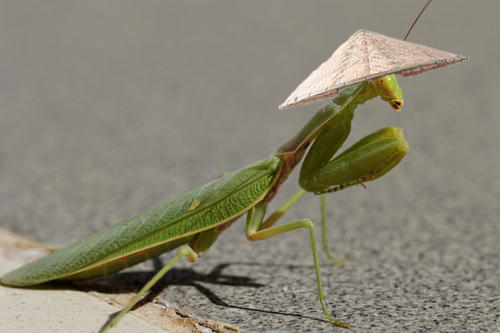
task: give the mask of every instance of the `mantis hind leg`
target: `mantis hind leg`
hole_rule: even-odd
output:
[[[193,262],[201,256],[212,245],[223,230],[224,229],[212,228],[196,234],[192,240],[187,244],[181,246],[174,258],[173,258],[146,283],[146,284],[122,310],[105,326],[101,333],[105,333],[111,328],[117,325],[120,320],[124,316],[141,300],[145,293],[149,291],[172,267],[181,257],[185,257],[188,261]]]
[[[247,225],[246,230],[247,238],[252,241],[257,241],[269,238],[283,233],[302,228],[306,228],[309,232],[312,251],[314,262],[317,284],[318,294],[322,309],[324,314],[332,324],[342,327],[351,327],[348,323],[343,322],[336,319],[331,316],[328,311],[324,299],[324,294],[321,279],[317,247],[313,222],[308,218],[277,226],[272,226],[272,223],[263,222],[263,217],[264,217],[267,204],[261,203],[251,209],[248,214],[247,219]]]
[[[111,328],[117,325],[117,324],[124,315],[129,312],[132,308],[144,295],[148,291],[164,276],[181,257],[186,257],[189,261],[194,261],[198,256],[189,245],[182,245],[174,258],[173,258],[159,271],[154,276],[134,297],[122,310],[119,314],[114,317],[102,331],[102,333],[106,332]]]
[[[173,258],[159,271],[155,274],[123,309],[107,324],[101,332],[102,333],[108,332],[109,329],[117,325],[120,320],[124,316],[132,309],[135,304],[141,300],[145,293],[149,291],[172,267],[181,257],[186,257],[190,261],[195,261],[199,255],[188,245],[182,245],[174,258]]]

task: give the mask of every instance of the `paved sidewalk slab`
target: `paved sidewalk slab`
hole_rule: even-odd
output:
[[[87,292],[49,287],[42,287],[34,289],[8,288],[0,285],[0,314],[0,332],[46,333],[69,332],[75,333],[82,332],[98,332],[110,315],[116,312],[133,297],[132,293],[109,295],[93,291]],[[138,309],[132,314],[124,317],[116,330],[123,333],[152,332],[237,332],[239,329],[212,321],[204,321],[200,323],[175,309],[167,308],[161,304],[148,303]],[[0,276],[5,273],[23,264],[46,254],[48,250],[32,247],[37,244],[26,241],[7,231],[0,229]]]

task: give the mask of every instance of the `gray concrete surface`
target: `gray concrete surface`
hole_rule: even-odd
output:
[[[57,333],[76,332],[86,333],[90,331],[88,327],[98,327],[98,323],[106,323],[110,314],[118,312],[119,308],[80,291],[61,288],[19,289],[0,286],[0,314],[0,327],[2,332],[44,333],[49,332]],[[0,229],[0,275],[20,266],[26,257],[38,257],[40,250],[27,249],[14,251],[7,246],[4,232]],[[139,332],[151,332],[160,333],[166,331],[134,316],[127,316],[120,326],[120,332],[134,333]]]
[[[97,332],[106,325],[112,316],[117,314],[136,295],[135,291],[127,291],[126,285],[117,284],[112,275],[97,280],[85,281],[78,284],[60,282],[56,283],[50,283],[31,288],[11,288],[0,284],[0,326],[1,332],[34,332],[38,333],[75,332]],[[241,332],[237,326],[210,319],[196,318],[178,309],[169,306],[158,297],[148,298],[121,321],[115,331],[133,333],[137,332],[208,333],[236,333]],[[43,244],[38,244],[0,228],[0,276],[12,270],[48,254],[50,250]],[[84,287],[89,284],[89,288]]]
[[[277,107],[291,91],[350,35],[361,28],[400,38],[425,1],[331,1],[313,2],[275,1],[240,2],[100,1],[0,1],[0,226],[30,238],[62,246],[176,195],[203,184],[220,174],[265,157],[293,135],[322,103],[279,112]],[[337,318],[352,323],[354,332],[377,331],[499,331],[500,291],[499,169],[500,116],[497,99],[500,51],[497,1],[434,1],[409,40],[471,57],[469,62],[409,79],[399,79],[405,95],[405,109],[397,114],[379,101],[369,103],[356,112],[351,141],[388,124],[403,127],[411,146],[409,155],[399,167],[382,179],[368,184],[368,189],[354,188],[329,196],[330,244],[337,257],[349,254],[352,259],[342,267],[330,267],[322,256],[322,271],[328,307]],[[324,321],[317,298],[308,236],[305,231],[294,232],[255,244],[245,241],[243,220],[237,223],[195,264],[180,263],[156,289],[166,303],[198,316],[229,322],[247,331],[342,331]],[[286,221],[307,217],[319,220],[318,199],[310,196],[284,217]],[[155,265],[148,262],[116,276],[129,282],[132,291],[144,283]],[[277,205],[294,191],[297,183],[293,177],[275,200]],[[89,333],[101,326],[89,324]]]

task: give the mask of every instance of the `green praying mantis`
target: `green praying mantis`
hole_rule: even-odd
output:
[[[378,178],[396,166],[408,152],[408,145],[400,129],[392,127],[384,128],[362,139],[334,159],[329,161],[348,136],[355,108],[366,101],[379,96],[399,110],[403,103],[402,96],[395,74],[346,89],[331,103],[321,108],[296,137],[281,147],[276,154],[239,170],[221,176],[208,184],[92,235],[5,275],[1,279],[2,284],[17,287],[31,286],[54,280],[68,280],[87,279],[112,273],[159,255],[164,252],[180,247],[175,257],[156,274],[109,325],[114,326],[173,265],[182,256],[193,262],[207,251],[221,233],[243,214],[247,213],[246,233],[249,240],[258,241],[300,228],[305,228],[309,230],[316,274],[319,297],[325,316],[336,325],[345,327],[349,325],[331,317],[327,310],[324,298],[313,222],[308,218],[274,227],[275,222],[306,192],[321,193],[323,199],[324,193],[338,190]],[[277,211],[268,218],[264,219],[267,206],[281,185],[299,162],[310,142],[314,142],[305,157],[300,176],[301,189]]]
[[[55,280],[73,280],[88,279],[113,273],[177,248],[177,253],[104,328],[103,333],[115,326],[120,320],[169,270],[182,256],[192,263],[203,255],[217,239],[219,235],[241,216],[246,214],[246,236],[251,241],[259,241],[298,229],[308,229],[314,263],[319,300],[324,314],[333,325],[349,328],[349,324],[331,317],[325,304],[313,220],[306,218],[280,225],[274,224],[307,192],[320,195],[323,229],[326,230],[325,194],[380,178],[399,164],[408,152],[408,144],[401,129],[394,127],[386,127],[369,134],[341,153],[335,156],[349,134],[355,109],[369,100],[379,97],[398,112],[403,106],[403,96],[395,74],[389,74],[360,82],[342,90],[336,98],[317,112],[296,136],[279,148],[275,154],[236,171],[222,175],[208,184],[105,229],[2,276],[0,282],[4,285],[16,287],[32,286]],[[300,189],[278,209],[266,218],[266,209],[283,183],[303,159],[299,179]],[[330,261],[337,263],[329,253],[324,231],[323,245]]]

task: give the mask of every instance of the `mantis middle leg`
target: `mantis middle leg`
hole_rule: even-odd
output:
[[[336,319],[331,316],[328,311],[324,299],[324,294],[321,279],[319,263],[313,221],[307,218],[282,225],[265,228],[260,228],[267,223],[262,221],[268,204],[263,202],[250,209],[250,210],[247,216],[247,225],[246,230],[247,238],[252,241],[256,241],[266,239],[283,233],[302,228],[308,229],[309,233],[313,256],[316,275],[318,292],[319,298],[324,314],[330,322],[337,326],[344,327],[351,327],[348,323],[343,322]]]
[[[308,192],[301,188],[293,194],[293,195],[265,220],[265,222],[261,225],[261,229],[267,228],[271,226],[280,218],[294,205]],[[327,233],[327,216],[326,209],[325,194],[321,194],[321,210],[322,232],[322,243],[325,254],[327,258],[332,264],[336,266],[341,265],[347,261],[348,257],[345,257],[339,260],[334,258],[330,253],[328,246]]]

